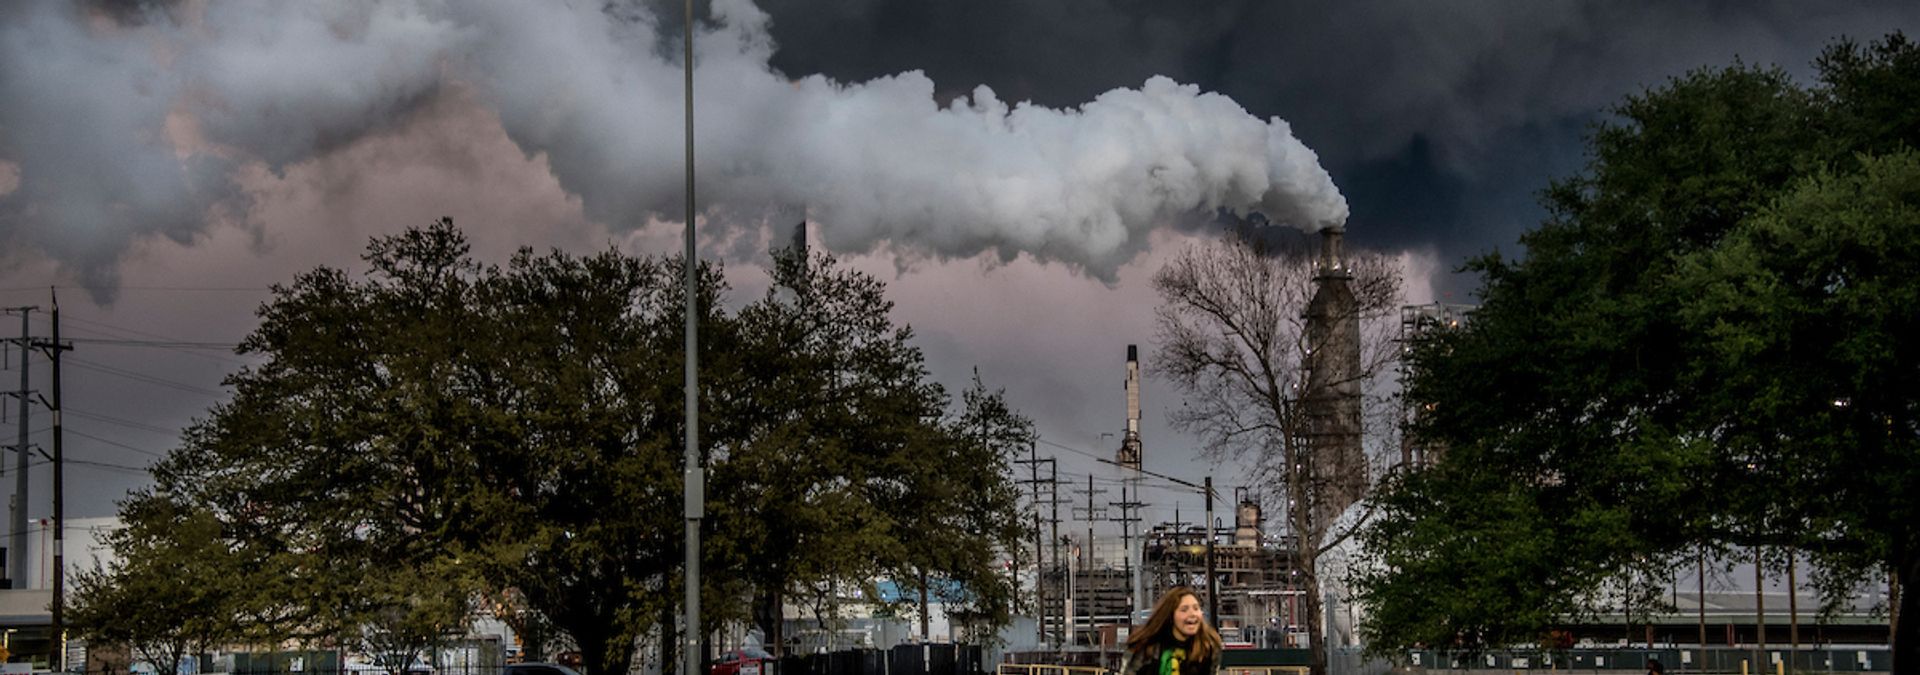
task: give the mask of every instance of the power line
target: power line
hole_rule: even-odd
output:
[[[62,459],[65,463],[143,474],[150,474],[151,470],[146,468],[103,462],[84,460],[69,457]]]
[[[75,416],[116,425],[133,429],[169,435],[178,434],[178,430],[112,416],[84,411],[68,407],[66,413]]]
[[[74,429],[69,428],[64,431],[80,436],[125,449],[156,457],[165,457],[164,453],[154,451],[125,444],[120,442],[90,434]]]
[[[180,341],[132,340],[90,338],[74,338],[67,340],[72,343],[104,346],[145,347],[181,350],[188,349],[217,350],[230,350],[238,348],[238,343],[192,342]]]
[[[145,383],[174,389],[182,391],[216,397],[224,396],[225,392],[212,390],[190,384],[137,372],[77,358],[71,358],[72,364],[78,367]]]
[[[271,287],[206,287],[184,286],[98,286],[76,285],[74,286],[43,286],[3,288],[0,292],[16,293],[23,292],[36,292],[49,290],[108,291],[173,292],[269,292]]]
[[[1095,459],[1105,459],[1099,455],[1077,448],[1053,442],[1042,437],[1036,436],[1037,442],[1059,449],[1064,450]]]
[[[198,358],[244,366],[249,364],[241,360],[208,354],[205,347],[167,346],[176,344],[180,345],[225,344],[209,342],[181,340],[175,337],[74,316],[65,316],[63,320],[92,326],[91,330],[116,338],[125,338],[136,337],[149,339],[156,343],[152,346],[175,351]]]
[[[1183,494],[1191,494],[1195,491],[1191,488],[1178,485],[1171,482],[1159,482],[1145,477],[1137,478],[1115,478],[1094,474],[1063,471],[1059,473],[1063,479],[1081,480],[1091,476],[1096,482],[1106,485],[1123,485],[1139,487],[1143,486],[1154,489]]]
[[[78,459],[66,456],[62,461],[67,464],[78,464],[101,468],[147,474],[151,473],[151,468],[146,468],[100,461]],[[51,464],[51,460],[39,459],[29,463],[28,468],[34,468]]]

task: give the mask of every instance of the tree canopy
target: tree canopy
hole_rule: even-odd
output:
[[[1381,510],[1365,538],[1378,563],[1358,579],[1369,611],[1365,631],[1376,650],[1416,644],[1475,647],[1538,642],[1553,624],[1609,604],[1643,614],[1661,605],[1648,579],[1664,579],[1680,560],[1729,547],[1776,547],[1812,559],[1821,588],[1834,600],[1893,574],[1905,589],[1920,581],[1920,517],[1910,487],[1920,483],[1920,359],[1913,342],[1920,266],[1920,181],[1913,147],[1920,138],[1920,50],[1897,33],[1868,46],[1839,40],[1818,59],[1818,82],[1803,87],[1778,69],[1744,65],[1701,69],[1627,99],[1590,135],[1588,168],[1544,191],[1550,218],[1523,238],[1524,258],[1487,255],[1468,265],[1482,275],[1481,305],[1465,328],[1433,335],[1414,348],[1406,395],[1420,413],[1410,433],[1443,451],[1434,467],[1394,475],[1377,495]],[[1894,662],[1902,673],[1916,668],[1915,597],[1903,595]]]
[[[501,267],[476,262],[462,233],[444,220],[371,242],[364,275],[323,266],[278,287],[240,350],[262,360],[228,379],[235,395],[193,425],[155,471],[155,487],[131,497],[122,513],[133,523],[115,547],[130,562],[184,533],[184,542],[252,554],[275,575],[207,576],[206,582],[247,596],[269,581],[301,586],[241,628],[254,635],[354,646],[400,668],[444,636],[464,630],[476,606],[491,609],[522,630],[555,627],[581,652],[588,674],[627,672],[636,639],[673,632],[681,562],[683,261],[609,251],[583,256],[522,250]],[[914,571],[964,584],[975,597],[1001,602],[1010,594],[990,552],[1019,537],[1005,462],[1031,424],[977,383],[959,407],[928,375],[910,330],[892,325],[882,284],[821,255],[777,254],[772,291],[732,310],[717,264],[700,264],[702,438],[710,473],[703,551],[706,628],[756,617],[778,631],[778,599],[799,589]],[[97,606],[140,582],[141,561],[83,583],[83,601]],[[139,630],[106,612],[75,623],[99,639],[123,640]],[[140,517],[164,504],[195,514],[193,519]],[[932,552],[911,544],[934,531],[952,546]],[[770,597],[774,614],[753,617],[753,601]]]

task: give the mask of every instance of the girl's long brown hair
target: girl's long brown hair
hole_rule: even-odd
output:
[[[1144,654],[1150,646],[1178,644],[1174,634],[1174,616],[1181,602],[1188,596],[1197,597],[1195,591],[1188,587],[1180,586],[1171,589],[1161,596],[1145,624],[1132,631],[1127,640],[1127,651]],[[1187,653],[1186,661],[1211,663],[1221,649],[1221,639],[1218,634],[1210,625],[1204,615],[1198,631],[1185,645]]]

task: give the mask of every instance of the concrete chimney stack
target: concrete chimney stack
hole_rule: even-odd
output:
[[[1140,399],[1141,391],[1140,372],[1137,345],[1128,345],[1125,387],[1127,399],[1127,412],[1125,434],[1116,459],[1121,465],[1138,470],[1142,465],[1142,445],[1140,437],[1140,428],[1141,408]]]
[[[1368,469],[1361,442],[1361,369],[1359,311],[1350,283],[1352,277],[1341,252],[1341,232],[1325,228],[1314,282],[1317,287],[1305,314],[1309,352],[1305,361],[1307,382],[1301,401],[1305,415],[1304,454],[1310,458],[1315,478],[1309,502],[1312,506],[1311,523],[1331,523],[1350,505],[1365,496],[1368,485]]]
[[[1344,256],[1342,248],[1342,232],[1332,228],[1320,230],[1322,240],[1319,258],[1316,267],[1317,277],[1336,277],[1350,280],[1351,276],[1344,262]]]

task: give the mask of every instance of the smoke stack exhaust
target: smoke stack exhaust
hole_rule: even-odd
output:
[[[1128,345],[1125,388],[1127,397],[1127,414],[1125,434],[1116,460],[1124,466],[1138,470],[1142,465],[1142,445],[1139,434],[1141,413],[1140,396],[1140,372],[1137,345]]]
[[[1321,241],[1320,255],[1316,266],[1317,276],[1322,279],[1333,278],[1350,279],[1351,275],[1344,264],[1344,254],[1342,248],[1342,232],[1335,228],[1320,229]]]

